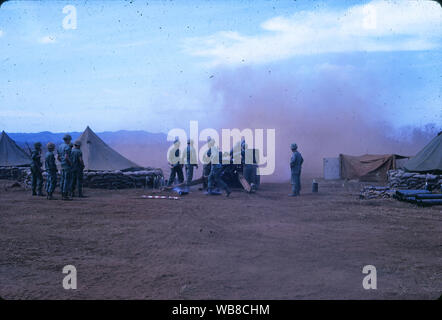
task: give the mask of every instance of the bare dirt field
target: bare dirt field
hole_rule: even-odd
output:
[[[141,199],[142,194],[153,194],[148,190],[122,190],[114,191],[86,189],[87,199],[64,202],[32,197],[29,192],[19,188],[4,190],[9,181],[0,181],[0,294],[3,299],[415,299],[436,299],[442,294],[442,224],[441,207],[423,208],[389,199],[358,200],[359,183],[320,182],[318,195],[310,192],[311,180],[306,180],[301,198],[287,197],[290,188],[288,184],[263,184],[257,194],[247,194],[238,190],[229,198],[222,196],[206,196],[195,188],[192,193],[177,200],[163,200]],[[75,265],[78,275],[78,290],[65,290],[62,286],[64,265]],[[374,265],[377,270],[377,290],[363,290],[363,265]]]

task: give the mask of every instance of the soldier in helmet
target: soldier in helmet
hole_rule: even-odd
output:
[[[41,151],[42,143],[38,142],[34,144],[34,149],[32,152],[31,157],[32,161],[31,165],[32,185],[32,195],[35,196],[43,196],[42,190],[43,184],[42,168],[41,157]]]
[[[47,145],[48,150],[45,156],[45,166],[47,174],[46,188],[47,194],[47,199],[49,200],[53,200],[53,193],[56,187],[57,181],[57,170],[54,153],[55,148],[55,144],[51,142],[50,141]]]
[[[186,151],[183,156],[183,163],[185,164],[186,178],[186,184],[189,186],[193,178],[193,174],[194,168],[198,169],[198,165],[196,151],[194,147],[193,146],[193,142],[190,138],[189,140],[188,138]]]
[[[58,151],[58,159],[61,163],[62,171],[60,186],[62,193],[62,200],[71,200],[69,197],[70,189],[72,182],[71,176],[72,166],[70,158],[71,150],[70,145],[72,138],[68,133],[63,138],[64,142],[59,146]]]
[[[301,168],[303,163],[303,159],[301,154],[297,151],[298,147],[296,143],[292,143],[291,148],[292,154],[290,162],[291,173],[291,177],[292,193],[288,196],[299,196],[301,188],[300,176],[301,174]]]
[[[72,149],[70,158],[72,166],[72,177],[71,196],[74,197],[75,195],[75,189],[79,190],[78,191],[78,197],[84,198],[82,184],[83,186],[83,172],[85,165],[84,165],[82,153],[80,149],[81,147],[81,141],[77,140],[74,144],[74,148]]]
[[[180,154],[180,142],[178,137],[176,137],[174,141],[174,145],[173,147],[169,152],[168,158],[171,169],[170,177],[168,182],[168,186],[172,185],[175,179],[176,175],[178,176],[179,183],[183,183],[184,182],[184,178],[182,164],[181,165],[182,160]]]

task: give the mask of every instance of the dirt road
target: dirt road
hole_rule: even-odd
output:
[[[393,200],[359,200],[357,196],[358,183],[320,182],[318,195],[307,190],[298,198],[288,197],[289,186],[285,184],[264,184],[257,194],[236,191],[229,199],[222,196],[205,196],[195,188],[192,193],[177,200],[148,200],[139,197],[152,192],[141,190],[86,190],[89,198],[70,202],[54,201],[34,197],[20,188],[0,189],[0,296],[5,299],[365,299],[436,299],[442,294],[442,219],[440,207],[420,208]],[[66,265],[75,265],[78,275],[78,290],[64,290],[62,268]],[[363,265],[374,265],[377,270],[377,290],[363,290]],[[309,181],[304,181],[305,189],[309,189]],[[1,181],[2,186],[11,182]]]

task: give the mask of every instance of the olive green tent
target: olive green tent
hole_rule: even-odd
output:
[[[407,171],[417,172],[434,173],[438,173],[442,172],[442,130],[438,135],[429,142],[422,150],[409,160],[407,162],[404,166]]]
[[[23,166],[30,165],[31,161],[30,156],[16,144],[14,140],[13,140],[3,131],[0,138],[0,166],[8,166],[6,167],[15,166]]]
[[[132,168],[139,168],[140,166],[126,158],[110,147],[102,140],[101,140],[88,126],[79,139],[81,142],[81,150],[83,154],[83,158],[85,165],[85,170],[98,171],[107,171],[122,170]]]

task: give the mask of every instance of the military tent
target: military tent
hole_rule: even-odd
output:
[[[396,159],[402,159],[407,157],[393,154],[377,155],[370,155],[368,154],[360,156],[353,156],[340,154],[341,178],[346,179],[358,179],[361,181],[377,181],[381,182],[387,180],[387,171],[389,170],[396,169]]]
[[[438,135],[429,142],[424,148],[408,161],[404,166],[407,171],[427,173],[442,173],[442,130]]]
[[[13,140],[3,131],[0,138],[0,166],[8,166],[6,167],[15,166],[21,166],[30,165],[31,160],[28,154],[16,144],[14,140]]]
[[[85,165],[85,170],[98,171],[105,171],[122,170],[132,168],[139,168],[140,166],[126,158],[110,147],[93,132],[88,126],[79,139],[81,142],[81,148]]]

